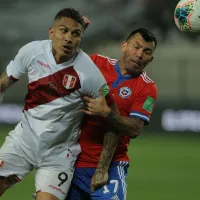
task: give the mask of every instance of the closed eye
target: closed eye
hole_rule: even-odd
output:
[[[152,50],[145,50],[145,52],[147,55],[151,55],[152,54]]]
[[[139,49],[140,47],[138,45],[134,45],[134,47],[135,49]]]

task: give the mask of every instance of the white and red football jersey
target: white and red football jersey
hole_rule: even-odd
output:
[[[91,60],[88,55],[84,53],[81,49],[78,50],[78,54],[73,58],[71,60],[61,64],[56,64],[55,60],[52,53],[52,44],[51,40],[45,40],[43,41],[35,41],[28,44],[21,48],[15,58],[11,61],[7,67],[7,75],[14,80],[18,80],[22,74],[27,73],[29,81],[28,86],[28,92],[25,99],[25,105],[21,123],[16,127],[19,129],[17,137],[22,140],[24,144],[28,144],[32,148],[37,149],[37,154],[46,155],[56,148],[62,148],[76,144],[79,136],[80,125],[83,115],[80,110],[84,108],[84,105],[81,98],[83,94],[91,95],[98,98],[100,88],[107,83],[106,82],[100,71]]]

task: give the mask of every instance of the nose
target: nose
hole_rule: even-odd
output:
[[[69,32],[68,31],[65,35],[65,41],[69,42],[67,43],[72,43],[72,34]]]
[[[142,49],[138,49],[137,54],[136,54],[139,59],[142,59],[143,55],[143,50]]]

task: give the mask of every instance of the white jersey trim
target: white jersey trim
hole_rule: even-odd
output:
[[[148,116],[141,113],[131,112],[130,115],[130,117],[136,117],[148,122],[150,121],[150,118],[148,117],[146,117]]]
[[[154,83],[154,81],[149,78],[146,73],[147,72],[143,72],[140,76],[141,76],[144,82],[149,83]]]
[[[105,56],[98,54],[99,58],[100,57],[106,58],[111,65],[115,65],[118,60],[116,59],[112,59],[106,56]]]

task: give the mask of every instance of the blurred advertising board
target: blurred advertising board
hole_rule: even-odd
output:
[[[183,108],[178,108],[178,106],[164,106],[164,105],[165,104],[157,105],[157,106],[151,118],[150,125],[148,126],[148,130],[151,131],[156,131],[175,132],[200,132],[200,108],[193,109]],[[0,124],[17,124],[20,120],[21,115],[22,113],[23,107],[22,105],[12,104],[1,104],[0,107]]]

